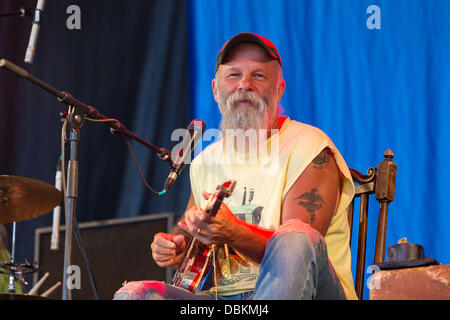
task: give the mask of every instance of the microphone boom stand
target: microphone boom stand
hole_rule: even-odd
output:
[[[26,16],[33,17],[33,14],[34,10],[30,8],[25,8],[21,7],[19,11],[5,12],[0,12],[0,19],[1,17],[16,16],[24,17]]]
[[[157,147],[137,136],[128,130],[117,120],[113,121],[99,113],[96,109],[83,103],[72,97],[69,93],[58,90],[37,78],[31,75],[25,70],[5,59],[0,59],[0,68],[4,67],[19,76],[31,82],[57,97],[59,102],[62,102],[70,107],[69,120],[71,126],[70,141],[70,155],[67,172],[67,187],[66,228],[65,241],[63,288],[62,300],[71,300],[71,288],[67,285],[68,277],[67,271],[71,264],[72,243],[74,224],[76,202],[78,198],[78,147],[81,129],[85,118],[100,120],[106,120],[103,123],[109,126],[113,132],[121,133],[142,144],[156,153],[163,160],[168,161],[171,166],[173,165],[170,153],[167,149]]]
[[[68,270],[71,265],[71,258],[73,239],[74,222],[76,202],[78,195],[78,147],[81,128],[84,120],[78,116],[79,115],[69,115],[72,129],[70,133],[70,155],[67,172],[67,207],[66,220],[65,243],[64,257],[63,278],[63,289],[62,300],[71,300],[71,289],[68,285]],[[75,107],[73,110],[77,110]]]

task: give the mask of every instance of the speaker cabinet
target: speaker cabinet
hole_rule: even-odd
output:
[[[111,300],[124,281],[149,280],[157,280],[170,282],[173,269],[159,268],[151,257],[150,245],[155,234],[159,232],[169,232],[173,224],[174,213],[162,213],[160,214],[152,214],[135,217],[90,222],[78,224],[81,236],[85,247],[86,253],[98,290],[99,298],[103,300]],[[36,229],[35,234],[35,261],[39,267],[38,271],[33,276],[33,286],[48,272],[50,274],[37,293],[41,294],[61,280],[61,285],[47,297],[51,299],[62,299],[62,292],[65,240],[65,227],[61,226],[59,233],[59,250],[50,250],[52,228],[48,227]],[[72,300],[93,300],[95,297],[84,258],[81,253],[74,229],[73,237],[71,266],[75,266],[69,273],[69,285],[75,288],[71,289]],[[79,277],[77,281],[77,269]],[[75,287],[80,284],[79,288]]]

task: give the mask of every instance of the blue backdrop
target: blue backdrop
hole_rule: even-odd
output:
[[[368,167],[377,165],[383,158],[384,151],[389,148],[395,152],[394,161],[398,164],[396,197],[390,208],[387,231],[387,246],[395,244],[400,238],[407,237],[409,242],[423,244],[426,257],[432,257],[444,264],[450,263],[450,249],[448,185],[450,174],[447,166],[450,135],[450,1],[432,0],[405,0],[387,1],[365,0],[286,0],[282,1],[264,0],[230,0],[226,1],[190,0],[189,6],[190,77],[192,116],[202,118],[209,128],[217,128],[220,115],[212,96],[210,83],[213,78],[216,54],[226,40],[237,33],[245,31],[258,33],[272,40],[278,48],[283,61],[283,71],[287,86],[282,102],[283,107],[291,118],[317,126],[330,136],[343,155],[349,166],[365,173]],[[376,213],[369,218],[369,238],[368,257],[372,260],[377,218]],[[366,11],[370,5],[378,5],[379,16],[373,11]],[[352,245],[353,265],[356,259],[356,245]],[[372,200],[371,211],[377,213],[376,203]],[[367,27],[378,23],[379,29]],[[353,230],[357,230],[357,217]]]

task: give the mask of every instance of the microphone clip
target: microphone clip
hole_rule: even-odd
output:
[[[175,168],[172,160],[171,153],[170,151],[165,148],[160,148],[161,153],[157,153],[158,157],[162,160],[167,161],[171,167],[171,169],[175,170]]]

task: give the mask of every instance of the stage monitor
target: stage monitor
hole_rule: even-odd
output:
[[[158,267],[152,259],[150,246],[155,234],[159,232],[169,232],[173,224],[174,213],[161,213],[134,217],[90,222],[79,224],[80,233],[85,246],[86,252],[98,289],[99,298],[103,300],[111,300],[124,281],[149,280],[157,280],[170,282],[173,270]],[[51,235],[52,231],[51,227],[40,228],[35,230],[35,263],[40,267],[33,277],[33,287],[47,272],[51,273],[37,292],[41,294],[63,279],[63,275],[65,240],[65,227],[61,226],[59,234],[59,250],[50,250]],[[71,291],[72,300],[94,300],[95,296],[85,262],[81,253],[74,230],[72,249],[72,265],[76,266],[71,271],[70,276],[75,276],[77,266],[79,267],[80,281],[76,282],[77,278],[71,278],[71,286],[75,286]],[[62,299],[62,283],[48,298],[53,299]],[[75,287],[80,283],[80,289]]]

